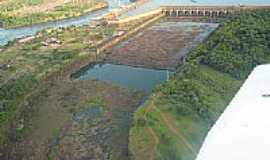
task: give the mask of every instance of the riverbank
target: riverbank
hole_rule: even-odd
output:
[[[101,0],[93,0],[89,2],[88,1],[72,2],[68,0],[62,2],[61,0],[52,2],[48,0],[41,3],[37,2],[37,4],[29,4],[25,7],[24,3],[15,6],[16,0],[15,0],[4,3],[0,8],[1,13],[0,18],[3,24],[4,28],[16,28],[25,26],[29,26],[35,24],[42,23],[75,17],[76,17],[95,11],[103,9],[108,7],[108,2]],[[12,8],[8,10],[6,8]]]
[[[131,159],[141,160],[142,159],[177,159],[194,160],[208,131],[225,108],[250,72],[256,65],[270,63],[269,42],[269,33],[267,29],[270,25],[269,21],[270,16],[268,11],[260,11],[256,12],[246,12],[235,16],[223,24],[206,40],[194,49],[189,55],[184,66],[178,67],[177,72],[170,80],[164,83],[156,89],[148,100],[135,113],[134,125],[130,131],[129,144],[129,148]],[[257,34],[257,38],[252,38],[252,42],[249,40]],[[252,23],[256,24],[255,27]]]
[[[104,18],[108,20],[116,19],[117,18],[123,14],[127,12],[131,11],[139,7],[144,5],[146,3],[152,0],[137,0],[132,3],[128,5],[123,6],[119,8],[114,9],[113,11],[106,14],[99,18]]]
[[[23,27],[16,28],[12,29],[6,29],[0,28],[0,35],[1,33],[0,40],[0,46],[6,45],[9,41],[13,41],[15,39],[33,35],[42,30],[50,28],[59,28],[64,27],[75,26],[80,27],[78,26],[88,25],[88,24],[93,22],[98,19],[101,19],[105,17],[110,13],[115,11],[115,9],[120,8],[116,11],[122,12],[120,13],[125,14],[129,9],[133,10],[135,8],[134,7],[142,5],[143,3],[147,1],[142,0],[132,3],[128,1],[123,4],[119,5],[116,1],[112,0],[108,0],[108,5],[109,5],[107,9],[102,9],[97,11],[82,15],[83,16],[69,18],[56,21],[52,21],[45,23],[39,23],[34,25]]]

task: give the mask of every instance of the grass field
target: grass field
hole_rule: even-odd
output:
[[[16,27],[28,25],[50,21],[79,16],[88,12],[89,12],[107,7],[107,2],[103,0],[7,0],[0,3],[0,19],[3,23],[5,28]]]
[[[112,36],[114,29],[102,26],[91,29],[87,26],[78,28],[72,27],[65,29],[46,30],[39,33],[35,36],[36,38],[25,42],[24,39],[14,41],[9,43],[8,45],[1,48],[0,57],[0,65],[9,65],[9,68],[0,68],[0,88],[1,86],[0,95],[1,102],[0,104],[1,108],[0,113],[0,125],[1,131],[6,130],[5,123],[10,121],[15,113],[18,111],[20,104],[24,102],[25,97],[39,86],[40,82],[48,77],[52,74],[61,70],[75,61],[89,60],[89,62],[94,61],[96,56],[95,54],[95,50],[92,50],[93,44]],[[0,144],[5,140],[5,133],[1,132],[0,135]]]
[[[93,81],[76,83],[70,80],[70,75],[76,72],[82,67],[102,59],[106,55],[100,54],[97,59],[95,45],[112,38],[118,35],[118,31],[123,29],[127,31],[141,24],[140,20],[123,27],[111,26],[104,24],[99,24],[93,28],[93,24],[80,27],[73,27],[53,29],[48,29],[40,32],[33,36],[22,38],[8,43],[6,46],[0,47],[0,152],[0,159],[5,159],[4,157],[12,153],[14,159],[22,154],[25,156],[48,157],[62,156],[67,151],[61,150],[61,143],[59,150],[55,149],[51,150],[49,156],[44,150],[48,151],[51,147],[47,142],[56,137],[63,124],[70,120],[78,104],[84,101],[94,98],[98,95],[107,102],[107,106],[113,111],[108,113],[116,122],[108,124],[105,129],[100,132],[103,137],[121,136],[123,140],[114,142],[115,138],[109,138],[108,141],[99,141],[101,148],[109,147],[113,150],[105,150],[103,151],[118,159],[117,157],[127,156],[128,131],[129,125],[131,120],[129,116],[134,110],[142,94],[133,94],[134,92],[123,88]],[[115,127],[120,127],[121,133],[111,130],[111,125]],[[106,146],[102,145],[108,142],[114,145]],[[73,146],[79,145],[84,141],[80,141]],[[115,146],[116,143],[126,147],[122,147]],[[108,129],[112,134],[107,136]],[[38,142],[35,144],[28,143],[33,141]],[[101,156],[104,154],[98,154],[95,156]],[[117,99],[115,95],[120,95]],[[118,119],[125,119],[120,121]],[[109,107],[115,107],[114,109]]]
[[[163,85],[169,90],[169,87],[176,87],[174,95],[169,95],[165,93],[163,88],[162,91],[156,91],[151,97],[135,114],[135,125],[130,132],[130,150],[134,159],[144,159],[189,160],[194,159],[207,132],[210,126],[218,117],[234,94],[241,85],[241,81],[234,79],[230,75],[219,72],[206,66],[199,65],[192,77],[181,79],[173,79]],[[210,117],[207,117],[200,116],[197,112],[208,112]],[[200,110],[203,104],[208,107],[207,111]]]

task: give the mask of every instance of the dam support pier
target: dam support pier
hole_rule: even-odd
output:
[[[270,8],[270,6],[162,6],[160,9],[162,14],[166,15],[164,16],[177,17],[197,16],[204,17],[222,17],[226,16],[230,14],[238,13],[242,11],[246,11],[263,10],[269,10]]]

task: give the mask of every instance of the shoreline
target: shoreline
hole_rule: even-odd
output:
[[[7,29],[5,30],[12,29],[17,29],[21,28],[34,26],[37,25],[41,25],[46,23],[55,22],[62,20],[66,20],[74,18],[76,18],[87,15],[88,14],[102,10],[106,9],[110,6],[109,5],[106,1],[105,3],[100,3],[96,5],[96,6],[85,11],[85,12],[75,16],[73,16],[62,18],[58,18],[46,21],[42,21],[40,22],[34,23],[23,25],[13,25],[5,27],[4,21],[3,23],[3,27],[0,27],[0,29]]]
[[[20,28],[29,27],[37,25],[41,25],[45,23],[54,22],[56,22],[62,20],[66,20],[74,18],[79,18],[77,17],[85,16],[92,13],[92,12],[96,12],[104,10],[109,8],[109,6],[108,2],[104,2],[106,3],[100,3],[96,5],[96,7],[88,9],[84,13],[80,14],[80,15],[63,18],[58,18],[51,20],[40,22],[24,25],[17,25],[6,27],[5,26],[4,21],[2,27],[0,27],[0,29],[16,29]],[[115,9],[97,17],[97,19],[100,19],[110,17],[113,15],[113,17],[118,16],[130,10],[135,9],[139,6],[143,5],[145,3],[151,1],[149,0],[140,0],[133,2],[125,6]],[[102,6],[99,6],[100,5]]]

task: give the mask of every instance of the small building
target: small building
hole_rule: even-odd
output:
[[[209,132],[197,156],[196,160],[270,160],[270,106],[270,65],[262,65],[255,68],[223,113]]]

